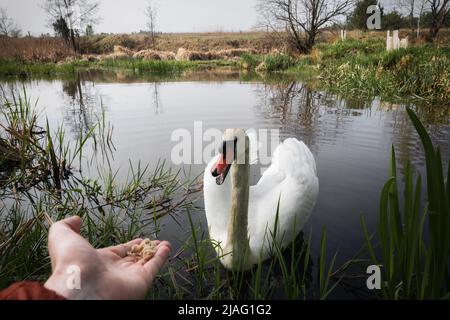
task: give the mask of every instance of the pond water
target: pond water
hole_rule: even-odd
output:
[[[322,225],[327,227],[330,252],[339,251],[338,262],[352,257],[362,244],[360,217],[364,215],[371,231],[376,221],[380,190],[387,178],[388,166],[391,144],[395,146],[401,172],[408,158],[412,161],[415,170],[423,173],[424,159],[420,142],[405,112],[405,105],[388,103],[375,99],[369,101],[348,99],[342,99],[326,92],[318,91],[306,84],[285,79],[265,82],[252,80],[246,81],[235,74],[227,75],[193,75],[176,79],[160,81],[117,74],[107,76],[81,73],[77,77],[20,81],[5,80],[0,82],[6,91],[13,87],[25,86],[28,95],[33,101],[37,99],[39,108],[48,119],[53,128],[62,123],[70,139],[75,139],[83,132],[87,132],[98,116],[104,115],[114,128],[113,140],[116,147],[112,164],[114,168],[127,168],[130,161],[154,164],[160,159],[166,159],[170,163],[171,150],[178,143],[170,139],[174,130],[184,128],[193,133],[194,122],[202,121],[203,129],[214,128],[222,130],[229,128],[279,129],[282,139],[294,137],[305,142],[315,156],[320,186],[319,197],[311,218],[305,227],[306,231],[313,230],[313,251],[318,249]],[[417,113],[427,126],[435,143],[440,144],[446,164],[450,149],[450,106],[416,106]],[[169,217],[164,219],[159,236],[172,242],[175,248],[184,242],[189,233],[187,221],[181,217],[182,224],[175,224]],[[204,222],[204,213],[201,201],[195,214],[199,220]],[[201,173],[206,164],[190,166],[194,173]],[[252,183],[256,183],[260,175],[259,170],[252,170]]]

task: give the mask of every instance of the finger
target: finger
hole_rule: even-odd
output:
[[[116,246],[107,247],[107,248],[100,249],[100,251],[107,251],[112,252],[122,258],[126,257],[128,252],[130,251],[133,246],[133,245],[137,245],[141,243],[143,239],[139,238],[130,241],[124,244],[120,244]]]
[[[149,278],[153,279],[167,260],[168,257],[171,250],[171,246],[169,242],[165,241],[162,241],[158,246],[157,251],[153,257],[148,261],[144,264],[144,268],[148,274]]]

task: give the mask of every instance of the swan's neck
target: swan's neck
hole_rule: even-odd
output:
[[[250,169],[248,149],[245,154],[245,164],[239,164],[233,163],[231,170],[231,206],[228,227],[227,245],[231,246],[232,254],[232,262],[233,268],[240,269],[246,262],[245,260],[249,254],[248,223],[249,190]]]

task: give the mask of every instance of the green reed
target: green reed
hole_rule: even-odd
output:
[[[295,61],[294,58],[286,54],[277,53],[277,54],[260,55],[256,54],[245,53],[241,56],[240,60],[240,64],[241,68],[248,70],[260,72],[265,73],[269,73],[280,72],[285,70],[293,66]]]
[[[71,74],[75,73],[78,68],[85,68],[91,65],[90,63],[79,60],[71,61],[73,62],[59,63],[61,64],[50,62],[30,62],[11,60],[0,60],[0,76],[18,76],[22,77],[41,76],[51,76],[67,74]]]
[[[131,58],[127,59],[106,59],[98,62],[97,64],[103,67],[125,69],[141,72],[150,72],[156,74],[162,75],[181,74],[184,70],[195,68],[198,64],[193,62],[187,61],[170,61],[154,60],[150,60],[134,59]]]
[[[180,75],[183,71],[191,69],[202,68],[206,69],[209,68],[228,67],[233,64],[225,61],[178,61],[146,60],[130,58],[121,59],[106,58],[98,61],[87,61],[76,59],[71,61],[58,63],[27,62],[11,60],[0,60],[0,76],[18,76],[22,77],[43,76],[51,76],[73,74],[80,70],[98,70],[109,69],[130,70],[134,72],[144,73],[147,72],[158,76]]]
[[[291,238],[291,244],[284,249],[278,241],[276,218],[274,232],[268,232],[267,237],[272,237],[272,258],[258,264],[247,272],[231,272],[223,268],[214,248],[220,245],[208,237],[207,228],[192,208],[195,193],[199,190],[196,178],[192,178],[189,172],[170,170],[164,161],[157,163],[153,170],[147,165],[129,163],[126,181],[118,181],[119,172],[111,168],[112,157],[115,147],[112,138],[112,129],[103,114],[94,125],[74,141],[69,141],[62,127],[53,131],[47,122],[40,126],[40,117],[31,101],[24,93],[20,95],[13,94],[11,98],[2,98],[0,139],[11,153],[9,165],[0,164],[1,179],[0,234],[0,289],[15,281],[27,279],[44,281],[50,272],[50,263],[47,251],[47,238],[48,226],[42,213],[48,213],[55,221],[71,215],[79,215],[83,220],[82,234],[97,248],[128,241],[137,237],[157,237],[160,230],[159,219],[167,215],[172,215],[175,223],[186,226],[187,238],[178,251],[173,253],[167,266],[156,280],[148,297],[156,299],[164,298],[175,299],[193,298],[212,299],[268,299],[275,298],[298,299],[328,299],[341,280],[335,274],[343,268],[335,268],[336,254],[329,257],[325,227],[320,238],[318,255],[312,252],[312,231],[304,241],[303,235]],[[86,176],[82,169],[84,162],[88,162],[95,174]],[[186,222],[178,222],[176,214],[184,215]]]
[[[79,215],[83,220],[82,234],[97,248],[128,241],[137,237],[153,237],[159,231],[157,220],[190,205],[190,197],[199,190],[195,178],[188,176],[186,172],[172,170],[163,162],[159,162],[153,170],[148,166],[130,164],[127,179],[119,182],[117,170],[113,170],[110,164],[110,158],[114,148],[111,138],[112,130],[103,117],[84,134],[80,134],[76,141],[69,141],[62,128],[53,131],[48,122],[40,127],[35,107],[24,93],[20,95],[13,93],[7,98],[5,94],[1,97],[0,112],[0,145],[9,151],[0,164],[0,289],[12,282],[25,279],[44,280],[49,275],[50,267],[47,246],[48,225],[45,219],[45,212],[55,221],[74,215]],[[89,163],[91,169],[96,170],[95,178],[84,175],[83,162]],[[87,156],[87,148],[91,148],[91,157]]]
[[[382,266],[383,276],[381,298],[390,299],[433,299],[450,298],[449,248],[450,242],[450,164],[445,176],[439,147],[435,148],[425,128],[412,110],[407,108],[408,115],[420,137],[424,149],[426,162],[426,203],[421,202],[422,182],[420,173],[415,179],[411,163],[407,163],[403,189],[403,200],[399,196],[395,151],[392,147],[390,166],[390,177],[383,187],[380,198],[379,219],[375,235],[378,239],[379,256],[369,235],[363,218],[361,222],[367,247],[372,263]]]
[[[13,92],[10,98],[3,94],[1,102],[0,142],[9,151],[7,159],[0,163],[1,180],[0,233],[0,288],[4,288],[12,282],[26,279],[44,281],[50,274],[50,262],[47,251],[47,235],[49,226],[44,219],[46,212],[56,221],[72,215],[79,215],[83,220],[82,233],[94,247],[100,247],[125,242],[137,237],[156,237],[160,229],[159,219],[167,215],[172,215],[175,223],[179,223],[174,213],[184,213],[188,222],[187,239],[178,251],[174,253],[167,266],[156,280],[148,297],[176,299],[190,298],[223,299],[249,298],[256,299],[271,299],[281,289],[277,296],[292,299],[327,298],[337,284],[332,278],[335,256],[327,267],[326,232],[322,234],[316,274],[312,272],[311,232],[308,241],[293,237],[291,246],[284,250],[276,239],[276,233],[267,235],[273,238],[272,258],[259,264],[248,272],[232,272],[224,270],[214,248],[220,245],[208,238],[207,229],[191,209],[195,193],[200,190],[196,178],[192,178],[190,172],[170,170],[162,160],[152,171],[150,166],[130,163],[126,182],[118,181],[118,172],[112,169],[111,160],[115,147],[112,141],[112,129],[103,114],[92,127],[74,141],[69,141],[61,126],[54,132],[47,121],[42,127],[35,107],[25,93],[18,95]],[[88,162],[96,178],[84,175],[82,168],[84,162]]]
[[[279,237],[270,229],[277,230],[277,218],[274,227],[267,230],[265,239],[271,243],[271,258],[265,261],[261,261],[248,271],[242,272],[225,270],[221,264],[215,249],[219,244],[209,238],[204,225],[196,220],[190,212],[188,218],[190,227],[189,236],[182,248],[175,255],[178,261],[170,260],[168,271],[161,276],[166,286],[156,284],[153,290],[154,297],[163,298],[187,299],[191,298],[202,299],[271,299],[275,298],[290,299],[328,299],[340,282],[340,278],[336,279],[336,274],[345,271],[341,266],[340,272],[335,266],[336,254],[328,262],[326,232],[324,227],[319,246],[321,254],[314,260],[311,247],[312,241],[312,231],[307,240],[303,240],[303,235],[291,238],[291,243],[287,248],[283,248]]]

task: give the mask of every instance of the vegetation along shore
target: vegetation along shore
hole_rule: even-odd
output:
[[[386,51],[384,32],[371,32],[350,32],[346,39],[342,40],[332,32],[326,33],[308,54],[295,54],[276,43],[270,43],[264,33],[255,33],[246,35],[228,34],[228,40],[216,43],[212,34],[206,40],[200,34],[196,37],[189,35],[179,36],[186,39],[172,44],[169,36],[158,40],[167,44],[161,44],[154,49],[142,49],[145,45],[145,40],[128,36],[117,36],[101,44],[92,40],[86,42],[89,47],[84,50],[90,53],[72,54],[58,45],[58,39],[35,40],[36,47],[30,52],[24,51],[18,56],[19,48],[26,39],[0,39],[2,49],[0,68],[0,76],[16,76],[27,77],[73,73],[81,69],[124,69],[139,73],[151,73],[159,75],[178,75],[187,70],[211,70],[226,69],[248,73],[263,77],[276,73],[280,73],[293,77],[312,80],[320,86],[340,94],[364,97],[379,96],[390,100],[413,99],[421,100],[430,103],[448,103],[450,99],[450,49],[447,43],[433,44],[418,42],[405,49]],[[39,44],[47,46],[45,50],[39,50]],[[176,44],[186,46],[175,49]],[[202,46],[193,50],[194,46]],[[447,32],[442,32],[445,38]]]

